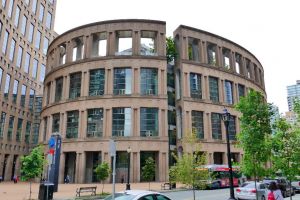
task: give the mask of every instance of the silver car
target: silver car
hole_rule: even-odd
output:
[[[170,198],[157,192],[152,191],[140,190],[128,190],[116,193],[115,194],[115,200],[171,200]],[[112,200],[112,195],[109,196],[104,199],[105,200]]]
[[[255,184],[254,182],[250,182],[250,183],[244,186],[245,187],[240,187],[236,188],[236,196],[238,200],[255,200],[256,198],[256,192],[258,195],[258,199],[261,200],[266,200],[267,198],[267,188],[265,184],[260,182],[257,182],[256,184],[257,189],[255,189]]]
[[[300,192],[300,176],[296,176],[296,180],[292,181],[291,183],[293,188],[294,188],[296,192]]]

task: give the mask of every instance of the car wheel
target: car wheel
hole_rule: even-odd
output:
[[[263,195],[261,198],[261,200],[265,200],[265,196]]]

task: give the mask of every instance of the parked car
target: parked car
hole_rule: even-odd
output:
[[[244,185],[246,186],[236,188],[236,196],[238,200],[242,199],[249,200],[256,200],[256,192],[258,195],[258,199],[261,200],[266,200],[267,198],[267,188],[265,184],[261,182],[257,182],[256,185],[256,189],[255,187],[255,183],[254,181],[252,182],[247,182],[248,184]]]
[[[292,186],[291,188],[290,185],[288,181],[287,182],[286,178],[280,177],[272,179],[270,178],[266,178],[263,180],[263,184],[264,182],[267,186],[272,182],[276,182],[278,186],[282,193],[282,195],[284,198],[293,195],[291,196],[295,195],[295,192]]]
[[[115,200],[171,200],[170,198],[160,193],[152,191],[140,190],[128,190],[124,191],[115,193]],[[112,200],[112,195],[110,195],[103,200]]]
[[[293,181],[291,183],[295,191],[296,192],[300,192],[300,176],[296,176],[296,179]]]

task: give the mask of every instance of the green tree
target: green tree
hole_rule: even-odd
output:
[[[206,184],[209,177],[209,173],[208,170],[201,170],[202,166],[206,164],[206,154],[202,154],[200,151],[201,147],[197,137],[194,131],[192,133],[184,138],[182,142],[185,149],[189,149],[189,152],[183,152],[182,157],[173,155],[177,161],[176,165],[170,168],[172,179],[178,182],[180,182],[192,188],[193,192],[193,196],[194,200],[195,200],[195,188],[202,188],[206,187]]]
[[[101,183],[102,181],[102,193],[100,194],[103,194],[104,185],[104,181],[109,177],[110,171],[109,164],[107,162],[103,162],[97,166],[94,171],[96,173],[98,180],[100,180]]]
[[[150,189],[150,182],[154,180],[155,176],[155,170],[156,168],[154,159],[152,157],[148,157],[145,162],[145,164],[142,168],[142,176],[144,180],[148,181],[149,185],[149,191]]]
[[[167,54],[166,52],[167,56],[166,54],[167,59],[167,63],[169,63],[173,61],[177,56],[176,46],[174,41],[172,37],[167,37],[166,40],[166,50]]]
[[[271,134],[270,119],[271,114],[270,107],[266,102],[262,94],[259,92],[251,90],[246,97],[241,98],[240,102],[234,107],[243,114],[240,119],[241,123],[241,131],[238,136],[238,146],[242,148],[244,152],[244,156],[241,165],[241,170],[245,175],[254,177],[255,181],[255,188],[257,178],[265,176],[268,172],[265,166],[268,160],[271,155],[271,151],[269,143],[269,139]]]
[[[30,180],[30,194],[29,199],[31,199],[31,194],[32,192],[31,187],[32,179],[33,179],[40,176],[42,174],[44,165],[46,163],[45,160],[42,146],[38,146],[34,148],[29,155],[21,157],[21,169],[22,179],[26,181]]]

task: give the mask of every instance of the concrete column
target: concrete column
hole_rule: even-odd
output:
[[[116,38],[115,32],[110,32],[108,33],[107,44],[107,55],[110,56],[114,56],[116,51],[115,36]]]
[[[136,30],[132,31],[132,55],[140,55],[140,41],[141,37],[140,32],[139,30]]]
[[[135,164],[136,168],[134,169],[136,169],[134,173],[137,175],[135,175],[137,179],[137,180],[135,181],[140,182],[141,179],[140,174],[140,152],[136,152],[136,163]]]
[[[80,111],[79,122],[79,138],[83,138],[82,139],[86,137],[87,123],[87,110],[82,110]]]
[[[232,84],[232,88],[233,102],[234,104],[238,102],[238,91],[237,93],[238,89],[237,84],[236,85],[233,81]]]
[[[226,141],[226,129],[223,121],[221,121],[221,125],[222,139],[225,143]]]
[[[168,165],[167,160],[167,156],[166,152],[159,152],[159,166],[158,173],[159,171],[158,176],[158,181],[162,182],[166,182],[164,181],[168,180],[168,172],[167,167]]]
[[[216,66],[223,67],[224,63],[223,65],[223,59],[222,56],[223,58],[222,47],[216,46]]]
[[[91,57],[92,43],[92,36],[88,35],[86,35],[84,36],[83,37],[84,53],[83,58],[89,58]]]
[[[232,71],[237,73],[236,67],[235,64],[236,64],[235,61],[236,60],[235,56],[235,52],[232,51],[230,52],[231,58],[230,60],[231,64],[230,63]]]
[[[64,113],[60,113],[60,119],[59,123],[60,127],[59,125],[59,131],[62,137],[63,137],[64,133],[63,132],[64,116]]]
[[[82,156],[80,163],[81,167],[80,165],[79,179],[79,183],[85,183],[85,179],[86,163],[86,152],[84,152],[83,151]]]
[[[62,138],[66,138],[66,133],[67,119],[67,112],[63,112],[65,113],[62,113],[62,121],[63,121],[61,125],[62,129]]]
[[[113,95],[113,69],[107,69],[107,77],[105,81],[106,82],[107,90],[107,94],[109,95]]]
[[[138,124],[139,126],[138,117],[138,108],[133,108],[133,125],[132,136],[134,136],[138,137],[139,135],[139,129]]]
[[[22,175],[20,173],[20,166],[21,168],[20,161],[20,156],[17,156],[15,168],[15,174],[18,176]]]
[[[72,41],[68,41],[66,44],[66,63],[68,63],[72,62],[73,50],[73,43]]]
[[[182,54],[182,59],[188,59],[188,38],[187,37],[183,37],[182,42],[182,49],[183,53]]]
[[[12,176],[12,172],[13,160],[13,156],[15,155],[11,154],[7,157],[6,169],[5,172],[5,176],[4,181],[10,181]]]
[[[105,129],[104,136],[107,137],[111,137],[112,135],[112,109],[108,108],[109,109],[105,109],[105,113],[106,111],[105,115],[106,117],[104,119]]]
[[[4,164],[4,155],[2,152],[0,155],[0,174],[2,177],[3,179],[3,173],[2,175]]]
[[[65,163],[65,154],[63,151],[60,156],[60,160],[59,175],[59,183],[64,183],[64,179]]]
[[[48,115],[48,121],[47,125],[48,123],[47,132],[47,136],[46,136],[48,140],[51,136],[52,132],[53,117],[51,114],[49,117]]]
[[[221,80],[219,77],[218,81],[219,93],[219,102],[222,102],[220,103],[224,102],[224,80]]]
[[[63,90],[62,99],[65,100],[69,99],[69,95],[70,79],[70,75],[66,75],[68,76],[64,76],[63,83]]]
[[[81,75],[81,84],[80,93],[80,97],[84,96],[84,92],[85,78],[85,73],[87,72],[82,72]]]
[[[227,150],[226,152],[223,152],[222,155],[223,164],[228,164],[227,154]]]
[[[159,124],[158,130],[159,134],[159,136],[163,136],[163,128],[164,124]],[[158,121],[161,122],[162,122],[162,120],[163,116],[161,115],[163,115],[162,110],[159,109],[158,112]]]
[[[255,81],[255,75],[254,70],[254,66],[252,62],[250,62],[250,75],[251,79]]]
[[[132,94],[138,95],[139,93],[140,95],[140,80],[141,82],[140,75],[140,68],[134,67],[133,70],[133,77],[132,84],[133,84],[132,91],[133,89]]]
[[[51,81],[51,90],[50,94],[51,92],[50,96],[49,103],[53,103],[55,100],[55,95],[56,81]]]
[[[246,61],[244,57],[241,57],[241,61],[240,72],[241,75],[247,76],[246,70],[247,72],[246,67]]]
[[[209,90],[209,77],[207,76],[203,76],[203,78],[201,80],[201,85],[203,90],[202,93],[202,99],[206,100],[204,99],[208,100],[210,99]]]
[[[211,122],[211,113],[205,113],[204,118],[204,139],[210,140],[212,139],[212,135]]]
[[[208,164],[214,164],[213,152],[208,152]]]
[[[81,157],[82,153],[76,152],[76,161],[75,176],[75,181],[73,182],[78,183],[79,183],[80,177],[80,169]]]
[[[88,96],[89,96],[89,85],[90,79],[89,81],[90,77],[90,73],[89,71],[85,71],[84,73],[83,71],[84,77],[84,81],[82,81],[83,85],[82,83],[83,93],[80,95],[85,97]]]
[[[206,41],[202,41],[201,44],[201,62],[206,63],[208,62],[207,57],[207,45]]]
[[[160,56],[165,56],[166,54],[166,37],[164,33],[157,33],[157,43],[156,41],[157,55]]]

